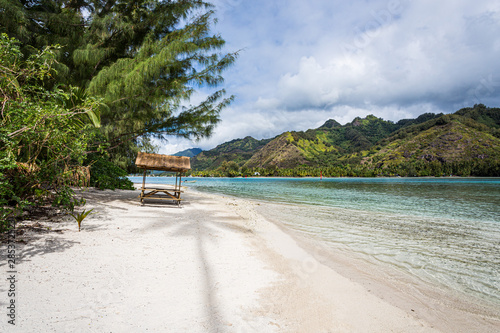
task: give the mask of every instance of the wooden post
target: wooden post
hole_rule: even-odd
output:
[[[174,191],[174,197],[177,197],[175,198],[180,199],[180,193],[181,183],[180,172],[176,172],[176,183]],[[177,200],[177,205],[180,206],[180,200]],[[179,177],[179,181],[178,179]]]
[[[147,169],[144,169],[143,178],[143,180],[141,192],[141,204],[143,204],[144,198],[145,185],[146,173]]]
[[[180,193],[182,181],[182,174],[183,173],[179,172],[179,190],[178,188],[179,192],[178,193],[180,199]]]

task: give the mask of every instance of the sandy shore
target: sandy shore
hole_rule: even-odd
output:
[[[186,190],[181,208],[170,203],[149,201],[142,207],[137,199],[138,191],[100,191],[90,190],[81,194],[87,199],[86,209],[93,208],[95,213],[83,221],[80,233],[75,221],[43,222],[43,226],[52,228],[51,232],[29,236],[28,244],[16,243],[15,326],[8,323],[7,310],[10,301],[6,244],[1,245],[0,332],[306,332],[495,332],[500,326],[499,320],[476,314],[464,314],[461,321],[454,321],[442,308],[433,319],[431,305],[404,303],[406,307],[390,302],[392,289],[379,280],[368,288],[370,277],[350,276],[355,270],[338,269],[326,264],[311,252],[311,247],[304,245],[282,227],[268,221],[256,209],[259,203]]]

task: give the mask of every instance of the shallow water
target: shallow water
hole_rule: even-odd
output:
[[[341,246],[376,261],[392,265],[430,282],[445,285],[465,294],[473,295],[500,304],[500,178],[333,178],[329,179],[261,178],[188,178],[196,181],[184,184],[197,190],[248,198],[274,203],[265,211],[266,215],[304,233],[311,235],[332,246]],[[147,183],[173,183],[173,178],[147,178]],[[132,177],[133,182],[143,182],[141,177]]]

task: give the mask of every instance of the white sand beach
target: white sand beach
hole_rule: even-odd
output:
[[[336,270],[336,262],[316,249],[312,240],[304,240],[258,213],[258,202],[195,192],[187,188],[181,208],[166,202],[148,201],[142,207],[137,197],[138,191],[105,191],[89,190],[81,194],[87,199],[86,209],[93,208],[95,213],[84,219],[80,233],[75,221],[70,218],[62,222],[39,221],[51,232],[34,234],[26,244],[16,242],[16,309],[15,326],[8,323],[7,310],[8,273],[5,243],[1,247],[1,281],[0,286],[1,332],[441,332],[494,332],[500,329],[499,319],[471,307],[450,307],[446,300],[439,299],[429,302],[396,284],[362,271],[359,266],[348,267],[350,263],[344,257]]]

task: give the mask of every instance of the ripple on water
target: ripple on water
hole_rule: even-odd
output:
[[[373,260],[397,267],[432,283],[438,283],[465,293],[470,293],[500,304],[500,296],[498,290],[500,283],[500,248],[498,244],[500,237],[500,231],[487,224],[482,227],[479,222],[459,221],[448,219],[389,214],[324,207],[313,207],[305,205],[272,205],[272,209],[266,209],[266,214],[272,218],[283,222],[294,229],[313,236],[333,245],[341,245],[355,252],[369,257]]]

